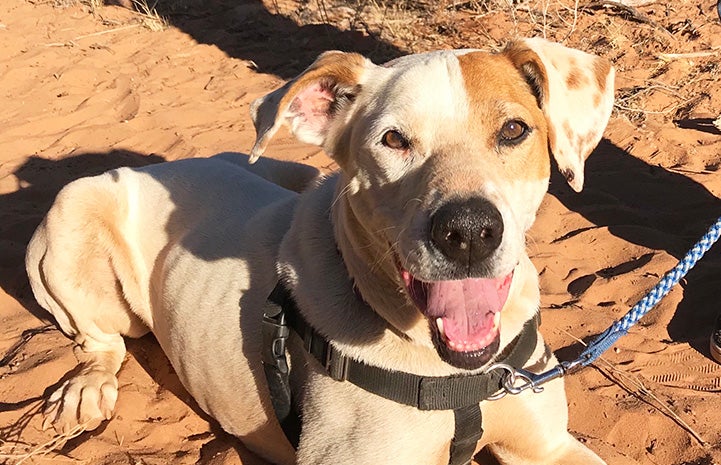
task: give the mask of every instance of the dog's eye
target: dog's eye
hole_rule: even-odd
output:
[[[519,120],[510,120],[503,124],[499,134],[501,144],[514,144],[519,143],[528,135],[528,126],[523,122]]]
[[[402,134],[395,130],[389,130],[383,134],[382,141],[383,145],[389,148],[396,150],[403,150],[408,149],[410,145],[408,141]]]

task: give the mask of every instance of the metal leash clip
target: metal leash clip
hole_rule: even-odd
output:
[[[517,395],[529,389],[536,393],[541,393],[544,389],[542,385],[554,379],[561,377],[582,367],[582,361],[578,359],[570,362],[562,362],[550,369],[542,373],[538,374],[522,369],[516,368],[503,363],[498,363],[490,365],[485,371],[487,373],[497,370],[501,370],[501,387],[498,392],[488,398],[487,400],[498,400],[508,395]]]
[[[543,387],[537,386],[533,379],[538,375],[522,369],[518,369],[503,363],[497,363],[490,365],[486,371],[486,374],[496,370],[501,370],[501,387],[498,392],[487,398],[487,400],[498,400],[509,394],[513,395],[517,395],[528,389],[532,389],[536,393],[543,392]]]

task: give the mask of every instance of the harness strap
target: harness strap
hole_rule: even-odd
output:
[[[492,396],[501,389],[505,373],[501,371],[493,371],[489,373],[467,374],[443,377],[432,377],[416,375],[411,373],[388,370],[361,362],[343,355],[326,339],[306,322],[291,300],[292,310],[286,313],[288,324],[303,339],[306,350],[316,358],[326,369],[332,378],[339,381],[348,381],[365,390],[398,403],[415,407],[421,410],[450,410],[475,404]],[[537,320],[533,318],[524,325],[521,332],[509,345],[510,349],[498,357],[499,361],[514,367],[523,367],[532,354],[537,344]]]
[[[477,403],[472,405],[454,410],[454,415],[455,427],[454,436],[451,443],[449,465],[467,465],[471,463],[475,449],[483,433],[480,405]]]
[[[454,410],[455,430],[451,448],[451,465],[469,464],[476,445],[482,434],[480,402],[493,396],[502,388],[505,372],[495,370],[490,372],[439,377],[420,376],[410,373],[388,370],[344,356],[324,337],[305,321],[289,291],[283,282],[279,282],[268,299],[263,328],[263,362],[269,384],[272,398],[275,391],[288,389],[288,394],[282,392],[272,401],[281,425],[292,443],[297,446],[297,438],[289,435],[298,433],[285,425],[294,423],[288,419],[294,415],[289,388],[287,362],[285,358],[285,342],[288,336],[288,327],[292,328],[302,339],[306,350],[323,365],[332,378],[339,381],[347,381],[367,391],[398,403],[415,407],[421,410]],[[523,367],[537,346],[538,315],[525,323],[521,332],[498,357],[497,361],[513,367]]]

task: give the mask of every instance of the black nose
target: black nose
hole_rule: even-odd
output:
[[[431,219],[431,237],[433,242],[446,257],[457,264],[472,270],[481,264],[501,243],[504,227],[502,217],[497,208],[488,200],[481,198],[473,198],[463,200],[451,201],[440,208]]]

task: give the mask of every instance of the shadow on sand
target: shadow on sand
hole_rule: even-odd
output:
[[[585,188],[579,195],[568,189],[564,179],[554,171],[549,192],[556,197],[569,209],[577,212],[598,226],[607,226],[612,234],[629,242],[655,250],[663,250],[679,260],[721,214],[721,201],[701,184],[680,173],[646,163],[604,139],[586,163]],[[667,329],[673,342],[687,342],[704,355],[709,356],[708,339],[719,307],[716,303],[721,297],[721,288],[718,284],[721,270],[721,247],[712,248],[680,284],[683,288],[683,297]],[[711,171],[707,176],[717,176]]]
[[[5,292],[14,297],[39,319],[48,320],[50,316],[37,305],[30,289],[24,265],[24,248],[49,209],[58,193],[67,184],[82,177],[96,175],[121,166],[142,166],[166,160],[162,157],[155,155],[146,155],[124,150],[115,150],[105,153],[88,153],[55,159],[48,159],[35,156],[31,156],[13,172],[20,188],[16,191],[0,195],[0,222],[3,226],[4,239],[8,240],[11,245],[22,244],[22,254],[17,253],[18,247],[0,251],[3,265],[0,269],[0,286]]]
[[[338,50],[361,53],[376,63],[381,63],[405,54],[403,50],[366,32],[342,30],[331,24],[318,24],[300,25],[288,17],[278,13],[258,0],[179,0],[161,1],[156,6],[159,13],[173,25],[193,37],[198,43],[214,45],[232,57],[255,62],[258,72],[274,74],[284,79],[290,79],[307,67],[321,52],[328,50]],[[116,4],[118,0],[105,0],[109,4]]]

